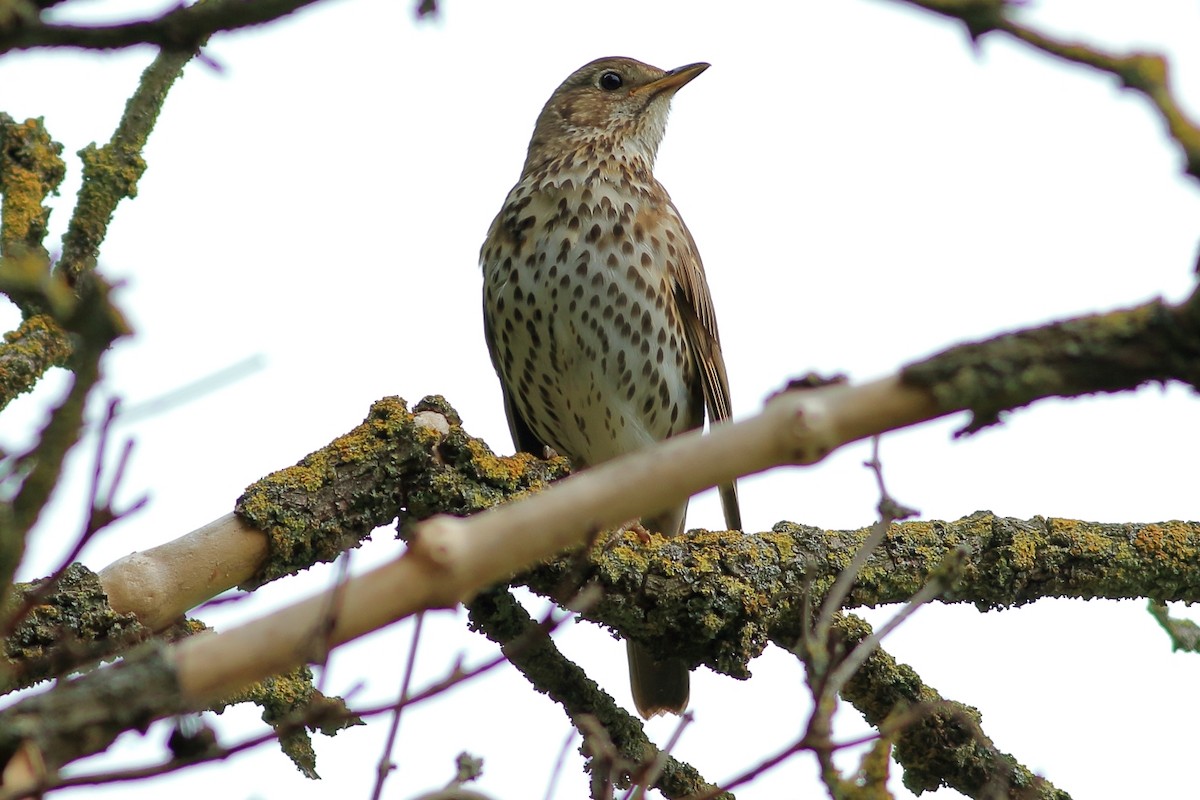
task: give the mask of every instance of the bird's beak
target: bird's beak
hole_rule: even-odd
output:
[[[630,91],[631,95],[647,94],[653,96],[663,93],[673,93],[705,71],[711,64],[700,62],[673,69],[666,73],[662,78]]]

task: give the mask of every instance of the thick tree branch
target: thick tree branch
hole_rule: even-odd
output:
[[[970,408],[972,420],[961,432],[970,433],[1000,421],[1000,414],[1046,397],[1073,397],[1100,392],[1128,391],[1146,383],[1176,380],[1200,389],[1200,290],[1183,303],[1175,306],[1158,300],[1135,307],[1075,318],[1001,335],[986,341],[955,346],[926,360],[905,367],[901,373],[904,383],[930,390],[944,412]]]
[[[893,755],[904,768],[904,785],[917,794],[947,786],[971,797],[1006,797],[1015,800],[1069,800],[1069,796],[997,748],[980,728],[981,714],[975,709],[961,703],[946,700],[908,665],[899,663],[884,651],[877,648],[845,686],[841,695],[861,712],[868,723],[880,728],[893,715],[922,706],[931,709],[926,713],[918,713],[914,724],[900,726]],[[844,640],[847,651],[871,634],[871,628],[864,620],[853,615],[844,615],[835,622],[835,632]],[[786,648],[796,640],[780,627],[777,642]]]
[[[482,593],[469,604],[471,623],[503,648],[507,657],[527,678],[533,686],[559,703],[572,720],[588,714],[599,721],[624,759],[632,764],[647,765],[662,755],[647,737],[641,722],[622,708],[575,664],[563,655],[548,636],[537,631],[537,624],[506,589],[494,589]],[[695,768],[668,756],[655,785],[667,798],[678,798],[711,792],[714,788]],[[716,793],[713,797],[732,800],[732,795]]]
[[[348,583],[337,620],[329,620],[327,599],[319,596],[219,636],[199,636],[180,644],[172,654],[186,706],[201,707],[247,683],[297,666],[318,643],[336,645],[419,610],[452,605],[528,566],[586,542],[595,532],[725,480],[785,463],[814,463],[845,443],[971,406],[978,419],[994,419],[997,409],[1019,406],[1038,396],[1130,388],[1142,380],[1173,377],[1194,382],[1194,363],[1177,355],[1194,351],[1193,308],[1156,305],[1114,315],[1120,325],[1103,325],[1104,315],[1060,323],[954,349],[904,373],[911,386],[894,377],[859,386],[839,385],[780,393],[758,418],[716,427],[709,436],[688,435],[556,483],[525,502],[496,507],[465,520],[438,518],[413,529],[412,548],[400,560]],[[291,571],[314,554],[330,556],[400,511],[407,528],[413,520],[444,510],[465,514],[545,483],[562,465],[529,458],[498,459],[432,406],[413,416],[395,401],[383,401],[360,431],[248,491],[240,506],[254,524],[229,526],[255,550],[258,525],[271,543],[272,557],[261,565],[249,554],[232,571],[214,570],[209,562],[171,565],[203,575],[187,598],[223,591],[228,581],[257,581]],[[1127,592],[1169,599],[1194,597],[1195,579],[1187,569],[1194,536],[1192,528],[1173,524],[1122,529],[1106,546],[1096,530],[1065,523],[982,525],[967,521],[981,550],[958,597],[989,605],[1023,602],[1047,594],[1123,596]],[[800,531],[802,541],[789,541],[786,529],[759,537],[718,538],[710,555],[692,555],[707,592],[731,585],[739,593],[722,597],[731,613],[687,630],[681,656],[737,675],[771,635],[770,607],[820,573],[821,538]],[[664,625],[689,625],[687,612],[672,622],[670,586],[644,580],[653,560],[617,547],[606,564],[614,589],[652,587],[658,612],[648,615],[636,601],[610,602],[612,620],[635,639],[661,633]],[[849,603],[906,598],[927,565],[917,561],[906,578],[898,568],[874,572],[870,561]],[[1029,365],[1054,360],[1056,350],[1083,361],[1121,364],[1127,386],[1118,386],[1104,369],[1069,369],[1066,379],[1042,378]],[[1064,570],[1043,576],[1033,555],[1069,563],[1091,582],[1063,581]],[[1153,561],[1147,584],[1138,584],[1132,572],[1107,569],[1113,561],[1129,570]],[[704,546],[704,535],[658,545],[665,548]],[[772,578],[793,558],[788,583]],[[973,391],[981,374],[990,381],[991,393]],[[948,530],[929,527],[929,534],[943,542]],[[686,554],[672,552],[671,564],[686,563]],[[774,563],[753,551],[774,549]],[[319,534],[319,542],[302,538],[305,531]],[[106,583],[123,572],[106,569]]]
[[[829,531],[782,522],[763,534],[693,531],[688,536],[669,539],[656,536],[645,546],[631,533],[611,549],[593,551],[580,569],[580,559],[557,560],[519,579],[537,592],[560,599],[563,574],[573,572],[581,584],[600,586],[605,592],[583,615],[638,640],[661,656],[677,657],[735,677],[748,677],[748,662],[760,653],[768,640],[788,637],[792,618],[799,614],[806,584],[819,599],[844,567],[848,553],[857,552],[871,530]],[[1039,517],[1027,521],[978,512],[961,520],[893,523],[883,544],[868,559],[842,607],[854,608],[906,602],[936,572],[946,556],[963,547],[971,554],[962,567],[962,577],[943,600],[970,603],[984,610],[1017,606],[1048,597],[1200,601],[1200,522],[1123,523],[1109,524]]]

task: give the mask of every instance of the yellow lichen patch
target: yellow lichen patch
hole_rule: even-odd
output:
[[[638,542],[634,533],[626,532],[616,544],[605,549],[603,543],[598,543],[597,547],[603,549],[603,556],[597,560],[596,564],[603,580],[607,582],[616,582],[620,576],[643,575],[648,572],[651,560],[650,552]]]
[[[1140,526],[1132,540],[1133,547],[1141,554],[1155,558],[1169,558],[1174,560],[1191,561],[1195,558],[1196,554],[1190,527],[1182,523],[1165,522]]]
[[[1033,569],[1037,564],[1039,549],[1044,542],[1042,537],[1024,532],[1013,537],[1009,550],[1009,561],[1012,568],[1023,571]]]
[[[4,195],[3,214],[4,247],[6,254],[11,254],[10,247],[19,243],[29,247],[40,247],[50,211],[41,204],[48,195],[56,190],[65,174],[65,165],[61,157],[62,145],[51,140],[40,119],[28,119],[19,124],[5,115],[0,114],[0,140],[6,144],[0,162],[0,193]]]
[[[797,557],[798,553],[794,538],[785,534],[768,531],[757,535],[763,544],[772,548],[775,554],[775,558],[781,561],[789,561]]]
[[[519,484],[531,464],[538,459],[529,453],[518,453],[510,457],[496,456],[481,439],[469,438],[466,446],[472,462],[476,467],[481,478],[503,486],[515,486]]]
[[[1072,556],[1093,559],[1112,555],[1114,542],[1094,525],[1080,521],[1049,517],[1046,521],[1052,541],[1066,542]]]
[[[328,460],[323,454],[304,465],[296,465],[279,470],[272,475],[273,480],[279,488],[288,491],[296,491],[305,492],[316,491],[326,483],[326,474],[328,470]]]

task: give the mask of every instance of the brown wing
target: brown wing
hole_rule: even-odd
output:
[[[721,347],[715,313],[701,260],[695,242],[685,225],[681,225],[687,240],[687,252],[678,253],[678,263],[671,264],[676,304],[682,317],[689,345],[701,376],[703,391],[710,425],[727,420],[731,416],[729,384]],[[726,524],[730,530],[741,530],[740,510],[735,482],[719,486]],[[678,212],[672,203],[671,207],[678,218]]]
[[[508,387],[501,374],[486,302],[484,308],[484,316],[485,332],[490,356],[500,381],[505,411],[514,445],[517,451],[530,453],[540,458],[545,457],[546,446],[533,431],[518,410]]]
[[[527,452],[539,457],[545,457],[546,444],[540,440],[518,410],[509,387],[504,379],[500,358],[496,344],[499,338],[499,332],[494,325],[489,312],[487,266],[485,261],[494,241],[506,232],[503,226],[504,210],[493,222],[481,251],[481,262],[485,271],[483,309],[485,338],[492,363],[500,382],[506,415],[514,445],[518,451]]]

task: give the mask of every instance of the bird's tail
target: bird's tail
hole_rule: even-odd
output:
[[[690,677],[686,663],[679,659],[669,658],[661,661],[654,658],[646,648],[638,643],[627,640],[627,652],[632,693],[635,705],[640,715],[646,719],[665,713],[681,714],[687,708],[690,692]]]

